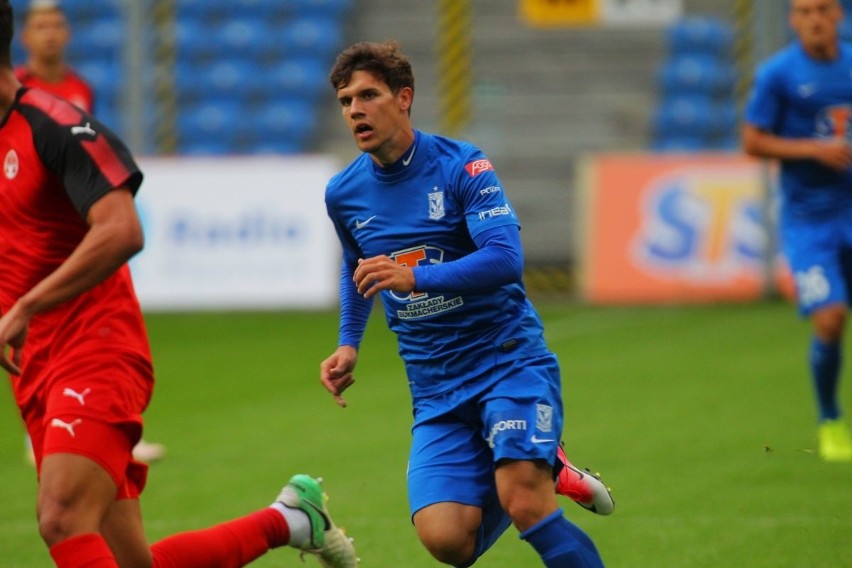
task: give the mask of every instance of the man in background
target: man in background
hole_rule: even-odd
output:
[[[811,319],[813,332],[810,342],[809,363],[819,415],[818,438],[820,458],[832,462],[852,462],[852,440],[839,403],[839,391],[843,336],[852,286],[852,77],[852,47],[839,41],[839,27],[844,16],[839,0],[792,0],[788,22],[798,38],[760,66],[746,111],[742,139],[745,151],[754,156],[779,160],[781,164],[781,235],[783,249],[794,275],[800,314]]]
[[[71,36],[70,28],[65,14],[57,0],[33,0],[24,14],[21,42],[27,53],[27,62],[15,68],[15,75],[24,86],[35,87],[49,92],[67,100],[88,113],[94,113],[94,94],[90,85],[67,65],[65,59],[65,50]],[[150,463],[165,457],[166,448],[163,444],[149,442],[143,439],[134,447],[134,458]],[[34,464],[31,443],[27,440],[26,458]]]

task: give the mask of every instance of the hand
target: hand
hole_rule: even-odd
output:
[[[11,374],[16,375],[21,375],[22,351],[27,335],[30,316],[26,315],[17,303],[5,314],[0,319],[0,366]],[[6,349],[7,345],[11,348],[8,354]]]
[[[852,166],[852,149],[846,143],[834,141],[826,142],[820,141],[816,143],[816,148],[814,152],[814,159],[824,165],[838,171],[842,171]]]
[[[357,360],[357,352],[354,347],[344,345],[339,347],[335,352],[321,363],[320,367],[321,381],[323,385],[332,395],[336,403],[341,407],[345,408],[347,404],[342,394],[348,387],[354,384],[355,380],[352,374]]]
[[[384,255],[365,259],[359,259],[358,264],[353,276],[354,281],[359,293],[368,299],[383,290],[390,290],[407,293],[413,291],[415,286],[415,278],[411,268],[397,263]]]

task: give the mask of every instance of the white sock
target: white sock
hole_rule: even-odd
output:
[[[276,502],[269,506],[281,513],[285,519],[289,527],[290,537],[289,545],[298,548],[311,547],[311,526],[309,517],[305,512],[299,509],[287,507],[282,503]]]

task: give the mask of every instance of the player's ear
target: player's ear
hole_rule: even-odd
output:
[[[407,112],[410,110],[413,100],[413,89],[410,87],[402,87],[397,95],[397,99],[399,104],[400,110]]]

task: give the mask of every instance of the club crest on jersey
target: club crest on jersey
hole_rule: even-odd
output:
[[[537,411],[536,416],[536,429],[542,432],[551,432],[552,428],[553,408],[549,405],[537,404],[536,407]]]
[[[17,176],[19,169],[19,159],[15,149],[10,149],[5,156],[4,165],[4,173],[7,179],[12,180]]]
[[[444,199],[444,195],[442,191],[438,191],[436,186],[433,191],[428,194],[429,212],[429,219],[434,220],[439,220],[445,216]]]
[[[468,163],[465,167],[466,170],[471,177],[474,177],[481,173],[488,171],[493,171],[494,167],[488,159],[481,159]]]

